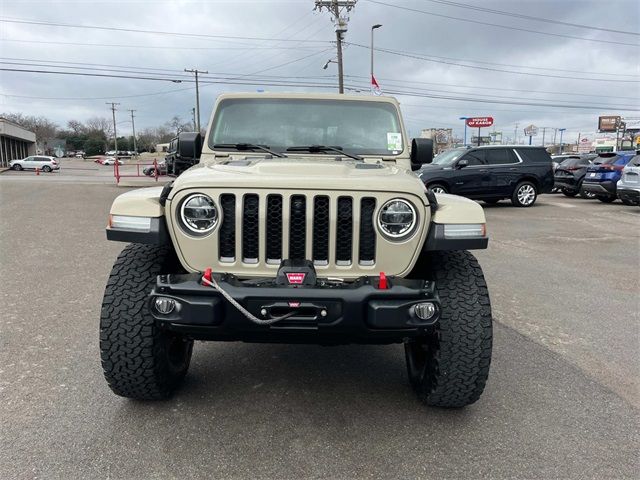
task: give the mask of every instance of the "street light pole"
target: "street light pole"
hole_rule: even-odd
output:
[[[466,120],[469,118],[467,117],[459,117],[459,120],[464,120],[464,142],[463,146],[466,146],[467,131],[467,127]]]
[[[383,26],[380,24],[376,24],[371,27],[371,38],[370,57],[371,55],[370,62],[370,72],[371,76],[370,80],[371,86],[370,84],[371,93],[374,94],[374,30]]]
[[[563,142],[562,140],[563,136],[563,132],[567,129],[565,128],[562,128],[558,129],[560,132],[560,154],[562,154],[563,150]]]

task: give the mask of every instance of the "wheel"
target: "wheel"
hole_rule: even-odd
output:
[[[441,302],[441,315],[433,333],[405,342],[405,354],[410,384],[422,402],[428,405],[452,408],[464,407],[478,400],[484,389],[489,371],[492,348],[492,321],[489,295],[482,271],[475,257],[467,251],[435,252],[430,260],[428,275],[429,279],[435,280],[437,292]]]
[[[532,206],[535,202],[537,198],[537,191],[535,185],[529,181],[523,181],[518,184],[514,190],[511,201],[514,206],[521,207],[528,207]]]
[[[487,204],[493,205],[497,204],[500,200],[501,199],[486,199],[482,201]]]
[[[192,352],[193,342],[177,334],[159,329],[147,308],[148,295],[156,280],[157,275],[164,273],[174,273],[182,270],[172,248],[137,244],[129,244],[119,255],[113,267],[105,290],[100,319],[100,345],[102,364],[105,377],[112,391],[118,395],[141,400],[157,400],[169,397],[181,383],[188,369]]]
[[[448,193],[447,189],[444,185],[440,184],[432,184],[428,186],[428,189],[434,193]]]
[[[42,167],[42,171],[46,173],[50,173],[52,171],[51,167],[50,167],[46,165]]]
[[[578,192],[574,190],[569,190],[565,188],[564,188],[560,190],[565,196],[570,197],[574,197],[576,196]]]
[[[604,203],[611,203],[615,201],[616,199],[616,197],[612,196],[605,196],[597,195],[596,198],[600,201]]]
[[[14,170],[18,171],[22,171],[23,169],[23,167],[19,164],[14,164],[12,168]]]

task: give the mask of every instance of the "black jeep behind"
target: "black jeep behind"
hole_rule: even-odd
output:
[[[417,173],[428,188],[435,193],[449,193],[484,201],[492,204],[504,199],[510,199],[516,207],[531,207],[540,193],[551,193],[554,183],[554,178],[551,157],[543,147],[519,146],[480,146],[480,147],[452,149],[436,156],[431,164],[424,165]]]

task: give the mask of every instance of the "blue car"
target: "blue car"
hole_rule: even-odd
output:
[[[617,183],[621,178],[623,169],[635,155],[635,151],[623,151],[611,153],[601,153],[598,157],[593,160],[593,164],[587,168],[587,171],[582,184],[582,191],[595,194],[596,198],[601,201],[607,203],[615,201],[617,197],[616,187]]]

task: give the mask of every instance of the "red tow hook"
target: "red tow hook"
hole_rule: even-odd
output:
[[[380,289],[385,290],[389,288],[388,285],[386,274],[384,272],[380,272],[379,277],[378,289]]]
[[[210,286],[210,284],[206,283],[205,280],[209,282],[212,282],[212,270],[210,267],[206,268],[203,275],[201,284],[204,286]]]

